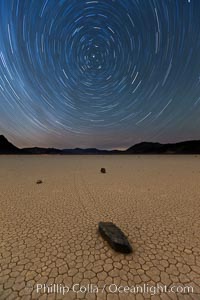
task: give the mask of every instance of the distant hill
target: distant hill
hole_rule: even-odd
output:
[[[24,148],[22,149],[18,148],[11,143],[2,135],[0,135],[0,154],[30,154],[34,155],[45,154],[49,154],[72,155],[96,155],[100,154],[104,155],[111,154],[121,154],[125,155],[136,154],[200,154],[200,140],[188,141],[177,143],[166,144],[147,142],[143,142],[135,145],[123,151],[115,150],[101,150],[94,148],[83,149],[79,148],[71,149],[67,149],[45,148],[36,147],[30,148]]]
[[[143,142],[135,145],[126,150],[126,153],[131,154],[200,154],[200,142],[199,140],[195,140],[193,141],[188,141],[171,144],[164,144],[147,142]]]
[[[159,143],[142,142],[142,143],[137,144],[131,147],[126,150],[126,153],[131,154],[149,154],[160,153],[164,152],[163,149],[163,145]]]
[[[23,154],[62,154],[62,150],[61,150],[54,148],[46,148],[35,147],[31,148],[25,148],[21,149],[23,152]]]
[[[0,135],[0,154],[18,154],[22,151],[21,150],[8,141],[3,135]]]
[[[102,155],[107,154],[117,154],[121,153],[121,151],[115,150],[101,150],[94,148],[80,149],[82,148],[76,148],[74,149],[66,149],[62,150],[62,154],[85,154],[89,155],[102,154]]]

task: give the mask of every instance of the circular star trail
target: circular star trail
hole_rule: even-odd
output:
[[[0,131],[22,146],[36,145],[67,147],[72,146],[108,148],[126,147],[142,140],[157,141],[174,141],[198,138],[200,103],[200,70],[199,66],[200,56],[200,2],[196,0],[149,0],[145,1],[133,0],[72,0],[60,1],[56,0],[32,1],[11,0],[0,2],[1,19],[0,54]]]

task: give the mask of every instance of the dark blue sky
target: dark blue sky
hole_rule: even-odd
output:
[[[18,146],[50,146],[62,148],[81,147],[116,148],[124,148],[141,141],[149,141],[172,142],[191,139],[200,139],[200,0],[194,0],[75,0],[8,0],[0,0],[0,129],[0,133],[7,137]]]

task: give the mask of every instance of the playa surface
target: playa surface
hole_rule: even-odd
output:
[[[110,300],[121,299],[164,299],[200,299],[200,156],[0,156],[0,299],[68,299],[106,299]],[[111,221],[118,225],[127,236],[134,249],[133,254],[125,255],[114,252],[97,232],[98,221]],[[157,284],[178,287],[182,292],[165,292],[160,294],[146,293],[137,293],[122,290],[123,287],[144,286],[156,286]],[[40,289],[41,285],[74,288],[63,296],[59,291],[52,293]],[[183,292],[184,286],[193,286],[193,292],[187,293]],[[100,174],[100,167],[106,167],[107,174]],[[40,178],[43,184],[35,184]],[[78,292],[79,286],[83,287],[82,292]],[[115,286],[122,288],[115,292]]]

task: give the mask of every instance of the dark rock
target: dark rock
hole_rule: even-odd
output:
[[[105,174],[106,173],[106,169],[105,168],[101,168],[101,173]]]
[[[101,235],[109,244],[115,251],[123,253],[130,253],[132,252],[132,248],[127,238],[120,228],[119,228],[114,224],[111,222],[100,222],[99,225],[99,231]]]
[[[38,184],[42,184],[43,183],[42,180],[37,180],[36,184],[37,183]]]

